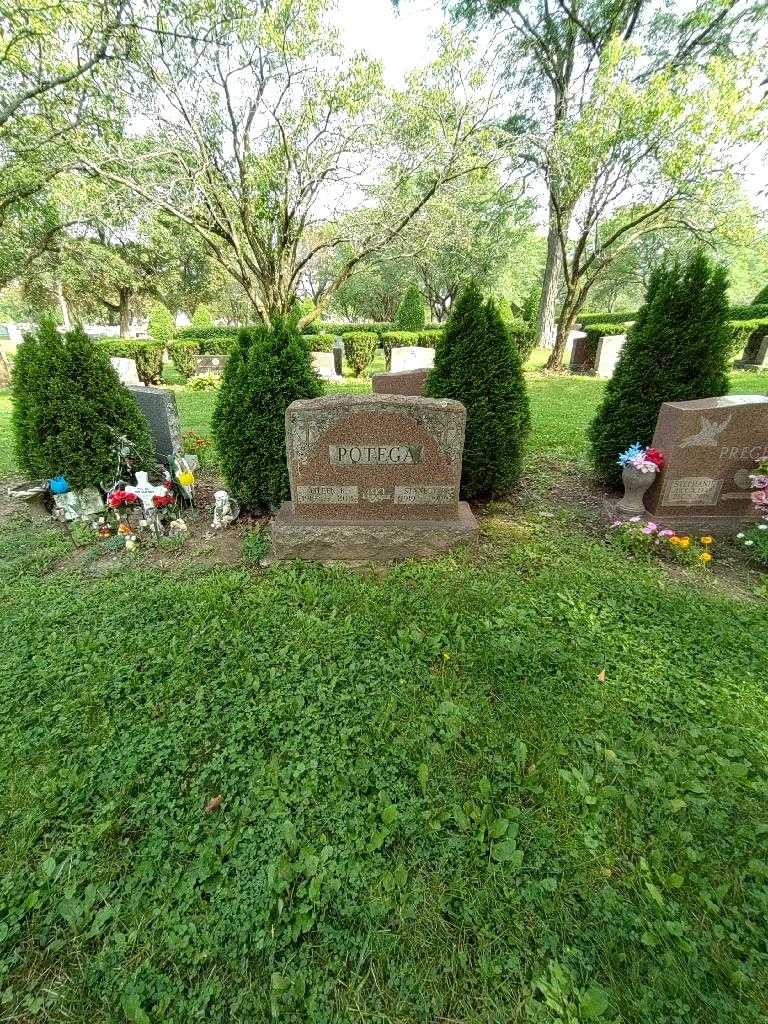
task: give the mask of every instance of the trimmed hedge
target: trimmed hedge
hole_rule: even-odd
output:
[[[372,332],[364,332],[360,331],[347,333],[344,337],[344,344],[345,358],[354,371],[357,377],[361,376],[363,372],[372,361],[379,343],[379,336]]]
[[[209,328],[195,328],[191,327],[182,329],[177,332],[176,340],[196,341],[199,346],[198,353],[202,355],[210,355],[229,354],[233,349],[237,341],[241,329],[252,329],[248,324],[243,327],[223,327],[217,326]]]
[[[309,351],[320,352],[332,352],[335,339],[335,335],[324,333],[316,333],[314,334],[306,334],[302,335],[304,341]]]
[[[187,381],[193,376],[196,366],[195,356],[200,354],[200,342],[192,338],[170,342],[167,347],[169,355],[177,372]]]
[[[135,361],[139,378],[145,385],[155,386],[160,383],[162,376],[164,345],[160,341],[150,340],[115,338],[110,337],[97,339],[96,344],[111,358],[129,358]]]
[[[387,368],[391,365],[392,348],[417,346],[435,348],[444,333],[444,328],[434,328],[421,331],[390,331],[380,334],[379,339],[385,356]]]
[[[324,333],[328,333],[336,336],[342,336],[349,333],[373,333],[378,335],[387,331],[393,331],[397,329],[395,324],[390,322],[373,322],[361,323],[339,322],[321,322],[319,325],[319,330]]]

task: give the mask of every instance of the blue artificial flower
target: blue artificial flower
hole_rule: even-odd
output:
[[[619,455],[617,461],[620,466],[625,466],[634,459],[645,453],[645,447],[638,443],[635,443],[629,447],[626,451]]]

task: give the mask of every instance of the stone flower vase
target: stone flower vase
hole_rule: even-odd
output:
[[[622,475],[624,490],[624,497],[617,503],[616,510],[625,514],[642,516],[646,514],[646,510],[643,501],[644,494],[649,490],[656,477],[656,472],[644,472],[631,465],[626,465],[623,470]]]

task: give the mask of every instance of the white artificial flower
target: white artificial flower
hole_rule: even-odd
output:
[[[743,539],[745,535],[743,532],[739,532],[736,536],[737,539]]]
[[[768,530],[768,524],[758,524],[758,529],[761,530]]]
[[[754,541],[750,540],[745,540],[744,542],[745,546],[752,546],[754,545]]]

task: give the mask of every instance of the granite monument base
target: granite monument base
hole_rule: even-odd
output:
[[[460,543],[473,539],[479,530],[478,523],[466,502],[459,502],[458,517],[432,520],[361,519],[344,521],[329,519],[297,519],[291,502],[285,502],[272,522],[272,558],[276,560],[297,559],[322,562],[337,561],[356,563],[374,562],[381,563],[407,559],[437,557]]]
[[[758,516],[742,521],[736,520],[731,516],[723,515],[679,514],[655,514],[646,510],[640,518],[645,522],[656,522],[660,527],[673,530],[682,535],[699,536],[710,535],[722,537],[734,535],[761,520]],[[627,513],[617,510],[619,498],[606,500],[603,504],[602,520],[608,527],[617,520],[626,521],[631,518]]]

